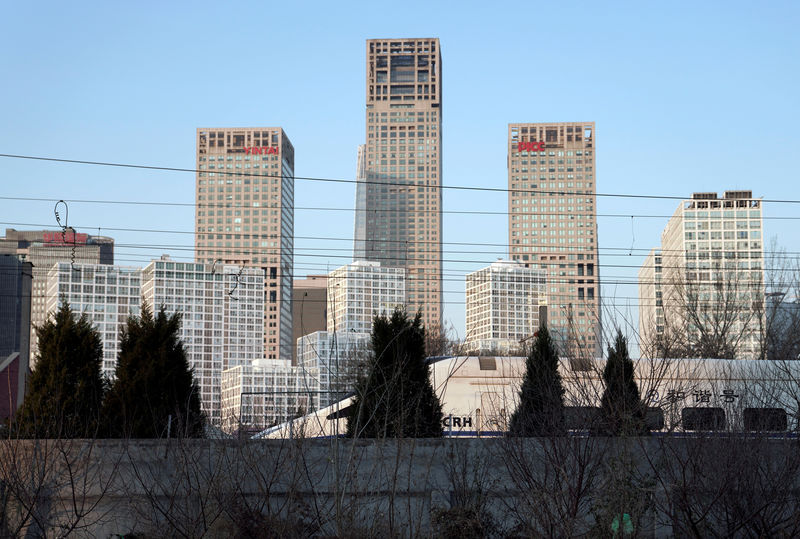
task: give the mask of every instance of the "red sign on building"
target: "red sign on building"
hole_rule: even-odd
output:
[[[88,234],[77,233],[70,231],[64,232],[45,232],[43,235],[43,239],[44,243],[59,244],[86,244],[88,239]]]
[[[545,151],[545,142],[528,141],[530,142],[519,142],[518,147],[519,151]]]
[[[278,147],[269,146],[271,147],[245,147],[245,154],[278,154]]]

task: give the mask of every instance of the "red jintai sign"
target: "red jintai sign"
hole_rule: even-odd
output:
[[[278,154],[278,147],[245,147],[245,154]]]

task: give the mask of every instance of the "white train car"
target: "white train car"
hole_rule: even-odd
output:
[[[634,361],[636,378],[642,399],[647,407],[647,423],[653,433],[712,431],[763,431],[786,434],[798,431],[798,410],[800,406],[800,362],[778,362],[761,360],[659,359]],[[506,433],[510,418],[517,405],[526,362],[524,357],[460,357],[432,358],[430,376],[443,407],[443,428],[445,436],[462,437],[498,436]],[[560,372],[565,390],[565,419],[569,430],[574,433],[587,433],[597,419],[603,390],[602,372],[606,360],[596,360],[585,370],[574,370],[566,360],[560,363]],[[327,437],[343,436],[346,431],[346,418],[353,400],[349,397],[326,408],[259,433],[256,438]]]

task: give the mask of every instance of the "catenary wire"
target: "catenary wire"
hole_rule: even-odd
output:
[[[611,197],[641,199],[679,200],[688,200],[692,197],[672,195],[648,195],[628,193],[580,193],[561,190],[552,190],[482,187],[459,185],[423,185],[415,183],[378,181],[302,176],[290,176],[295,180],[368,185],[410,187],[429,189],[453,190],[506,193],[513,191],[521,193],[550,194],[558,196],[565,196],[570,194],[578,196],[582,195],[602,197]],[[0,153],[0,157],[14,159],[97,166],[138,169],[172,172],[201,173],[210,171],[191,168],[148,165],[49,157],[18,154]],[[219,175],[245,177],[282,178],[282,174],[247,173],[220,171],[214,171]],[[782,199],[759,199],[763,202],[795,204],[800,204],[800,200]]]

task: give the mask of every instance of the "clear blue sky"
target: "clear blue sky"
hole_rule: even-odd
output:
[[[800,199],[797,170],[800,58],[800,2],[481,3],[477,2],[407,2],[391,3],[17,2],[5,4],[0,25],[2,123],[0,153],[18,154],[192,168],[196,126],[282,126],[295,145],[297,176],[354,178],[357,145],[364,140],[365,39],[389,37],[440,37],[443,57],[443,183],[451,185],[506,187],[506,127],[509,122],[593,121],[597,123],[597,192],[688,196],[692,192],[747,188],[768,199]],[[194,203],[194,174],[41,163],[0,158],[1,196]],[[601,197],[597,212],[629,216],[598,218],[604,298],[613,316],[605,324],[636,322],[636,274],[645,251],[659,244],[661,231],[677,205],[674,201]],[[193,235],[103,230],[129,228],[193,232],[193,208],[71,203],[69,223],[87,232],[110,234],[118,241],[118,263],[140,265],[166,251],[177,257],[192,257]],[[297,207],[337,207],[340,211],[296,210],[296,276],[325,272],[349,261],[352,242],[304,239],[310,237],[352,238],[354,186],[296,182]],[[464,335],[463,275],[507,254],[504,247],[445,245],[445,317]],[[507,243],[507,216],[448,214],[444,216],[444,242]],[[56,226],[51,203],[0,200],[0,227]],[[444,192],[445,211],[507,211],[506,194]],[[765,235],[792,252],[800,252],[799,221],[765,219]],[[765,216],[800,216],[800,204],[766,204]]]

